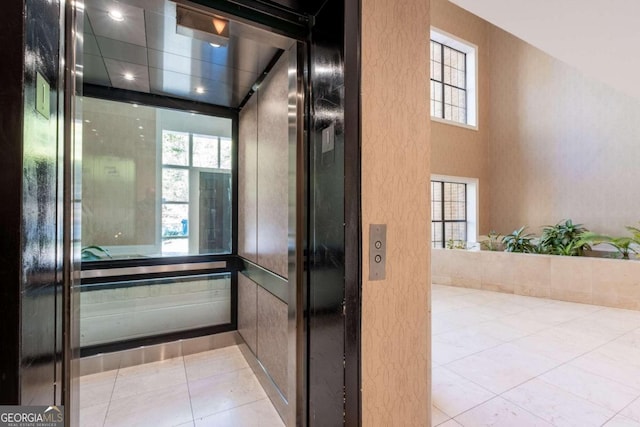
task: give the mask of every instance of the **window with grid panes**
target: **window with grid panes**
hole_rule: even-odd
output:
[[[439,181],[431,181],[431,202],[432,224],[432,246],[442,248],[446,247],[446,243],[451,240],[458,242],[466,242],[467,238],[467,184],[462,183]]]
[[[431,116],[460,123],[467,124],[467,57],[466,53],[431,39],[430,43],[431,103]]]

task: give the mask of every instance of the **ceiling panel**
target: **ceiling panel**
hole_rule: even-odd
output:
[[[129,63],[106,58],[105,57],[104,61],[113,87],[142,92],[150,92],[148,67],[137,64]],[[125,74],[131,74],[134,79],[130,80],[125,79]]]
[[[96,37],[99,47],[103,57],[145,66],[148,65],[147,58],[147,49],[141,46],[103,37]]]
[[[84,53],[87,54],[96,55],[100,56],[101,54],[96,38],[93,34],[85,33],[83,38],[84,48]]]
[[[197,77],[202,77],[228,84],[232,84],[236,81],[242,86],[250,86],[259,78],[259,73],[239,70],[219,65],[209,62],[190,58],[166,52],[162,52],[154,50],[148,50],[149,64],[152,67],[184,74],[191,74]]]
[[[144,92],[169,95],[229,107],[237,107],[280,49],[286,49],[292,45],[292,40],[233,20],[229,25],[230,36],[226,46],[214,47],[206,42],[176,33],[176,4],[167,0],[86,0],[85,45],[85,82]],[[125,19],[119,23],[108,16],[108,11],[118,9]],[[129,81],[124,78],[126,72],[135,76],[135,80]],[[198,94],[195,87],[203,87],[206,93]]]
[[[259,66],[263,64],[266,66],[277,50],[277,47],[260,43],[252,39],[231,35],[227,46],[213,47],[206,42],[184,36],[176,33],[176,24],[175,17],[160,15],[156,13],[146,13],[146,20],[148,39],[148,48],[192,58],[197,60],[210,62],[219,65],[226,66],[249,72],[260,73],[265,69]]]
[[[95,35],[104,37],[141,46],[146,46],[146,42],[144,10],[140,8],[128,5],[123,2],[87,0],[85,9]],[[109,12],[113,10],[118,10],[123,16],[123,21],[116,21],[109,17]]]
[[[200,78],[195,76],[153,68],[149,68],[150,82],[153,93],[162,94],[169,94],[180,97],[222,106],[237,106],[241,102],[245,95],[249,92],[251,85],[246,86],[230,85],[204,78]],[[199,87],[204,88],[204,93],[200,94],[195,91]]]
[[[111,86],[111,84],[107,70],[105,66],[103,57],[91,54],[84,54],[83,74],[84,80],[87,83],[106,86]]]

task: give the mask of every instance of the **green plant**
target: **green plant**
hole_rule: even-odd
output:
[[[462,240],[458,240],[450,239],[446,242],[446,249],[467,249],[467,242]]]
[[[536,253],[536,246],[532,242],[534,236],[525,232],[526,226],[524,226],[519,229],[514,231],[510,234],[503,236],[502,242],[505,247],[505,251],[510,252],[532,253]]]
[[[81,249],[81,261],[91,261],[100,260],[106,258],[112,258],[112,257],[108,250],[102,247],[95,245],[91,245]]]
[[[606,244],[614,247],[623,259],[629,259],[630,252],[638,253],[636,249],[632,245],[640,243],[633,238],[624,236],[622,237],[614,237],[606,235],[598,234],[591,232],[583,233],[581,240],[587,243],[590,243],[595,245],[600,244]]]
[[[581,240],[581,236],[588,231],[582,224],[574,224],[571,219],[560,222],[553,226],[544,226],[542,234],[538,246],[538,252],[547,254],[571,256],[580,256],[584,255],[584,251],[591,249],[588,242]]]
[[[481,242],[481,247],[486,250],[493,251],[498,251],[502,250],[503,246],[501,240],[502,236],[494,230],[491,230],[488,235],[487,234],[488,239]]]

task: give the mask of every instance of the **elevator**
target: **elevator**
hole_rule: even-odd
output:
[[[109,365],[108,353],[139,351],[175,342],[233,333],[255,371],[264,374],[261,382],[286,425],[356,425],[359,419],[359,240],[357,87],[344,84],[357,74],[355,47],[345,42],[345,14],[355,20],[354,6],[340,2],[184,1],[44,2],[26,0],[24,21],[15,9],[14,24],[25,29],[23,57],[15,69],[25,75],[24,93],[10,93],[25,106],[13,134],[24,146],[9,157],[22,168],[6,167],[2,176],[14,180],[19,176],[21,194],[4,189],[6,200],[18,200],[22,209],[5,212],[19,233],[6,241],[21,254],[7,262],[6,278],[20,285],[2,291],[12,310],[2,330],[13,350],[3,353],[2,402],[65,405],[69,425],[78,425],[79,377]],[[228,46],[223,38],[180,45],[180,9],[229,24]],[[160,302],[164,291],[180,293],[189,286],[210,296],[189,308]],[[155,298],[153,311],[128,298],[135,292]],[[49,115],[39,112],[40,90],[46,92]],[[110,307],[103,300],[117,294],[126,297]],[[225,50],[232,67],[216,59]],[[120,21],[134,20],[128,27],[114,26]],[[261,316],[273,316],[261,324]]]

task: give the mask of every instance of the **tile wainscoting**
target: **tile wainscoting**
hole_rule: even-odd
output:
[[[557,300],[636,310],[640,310],[640,262],[633,260],[626,260],[584,257],[570,257],[485,251],[474,251],[442,249],[432,249],[432,283],[478,289],[489,290],[528,296],[548,298]]]

